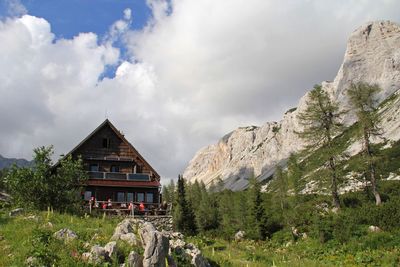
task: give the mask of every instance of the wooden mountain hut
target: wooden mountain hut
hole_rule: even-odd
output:
[[[131,202],[138,203],[143,202],[147,207],[152,206],[157,206],[160,202],[160,176],[154,169],[114,125],[107,119],[102,123],[96,129],[67,154],[76,159],[80,156],[88,173],[89,178],[82,193],[83,199],[89,201],[93,197],[99,202],[111,200],[114,203],[125,205]]]

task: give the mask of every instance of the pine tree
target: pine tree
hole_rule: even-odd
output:
[[[218,228],[219,224],[219,220],[218,205],[216,194],[219,193],[214,193],[207,190],[203,182],[200,185],[201,198],[199,202],[198,208],[196,211],[196,217],[198,229],[202,231],[206,231]]]
[[[261,193],[261,186],[259,182],[254,178],[253,177],[250,181],[250,197],[252,203],[251,210],[251,219],[254,225],[255,233],[257,239],[263,240],[265,239],[267,234],[266,225],[266,214],[264,206],[264,204]]]
[[[376,205],[381,205],[381,198],[377,188],[376,163],[374,152],[371,145],[370,139],[371,137],[380,135],[381,131],[380,127],[378,126],[379,120],[376,110],[377,103],[376,94],[381,90],[378,86],[361,83],[351,85],[347,92],[349,96],[350,102],[354,109],[358,120],[357,125],[357,134],[363,138],[363,153],[366,159],[366,172],[371,183],[371,187],[375,198]]]
[[[175,189],[175,184],[173,179],[171,179],[169,184],[163,186],[162,197],[163,197],[163,201],[166,201],[168,203],[174,203]]]
[[[178,186],[176,199],[176,203],[174,211],[174,223],[177,230],[181,231],[186,234],[190,235],[194,235],[197,231],[196,226],[194,213],[190,203],[187,200],[185,192],[185,183],[183,177],[179,174],[178,181]]]
[[[328,157],[327,163],[330,174],[331,184],[331,192],[333,205],[337,208],[340,208],[340,202],[338,192],[338,177],[336,167],[336,152],[333,143],[333,139],[335,135],[342,131],[343,127],[339,122],[342,113],[339,112],[339,108],[337,104],[332,102],[326,91],[324,91],[320,85],[315,85],[313,90],[309,93],[309,97],[306,109],[298,115],[300,122],[304,127],[304,132],[299,133],[300,137],[308,141],[310,148],[320,147],[324,150],[324,154]]]

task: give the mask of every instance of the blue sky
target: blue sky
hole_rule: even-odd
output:
[[[127,8],[131,8],[133,16],[132,29],[142,29],[151,15],[151,11],[144,0],[21,0],[20,2],[27,10],[30,15],[44,18],[51,23],[52,32],[59,38],[70,38],[82,32],[94,32],[100,36],[106,33],[112,23],[121,18],[123,11]],[[13,1],[6,0],[2,0],[0,6],[0,16],[4,17],[8,15],[8,4]]]

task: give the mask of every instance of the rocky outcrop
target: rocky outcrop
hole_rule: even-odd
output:
[[[291,153],[300,151],[305,144],[296,133],[303,131],[297,116],[306,108],[307,94],[299,100],[298,108],[289,109],[283,116],[280,122],[268,122],[260,127],[254,126],[240,128],[224,136],[218,143],[204,148],[197,152],[184,172],[184,178],[192,182],[196,180],[202,181],[209,186],[213,182],[217,182],[218,178],[222,179],[225,187],[234,190],[242,190],[248,186],[248,178],[254,175],[261,181],[271,177],[277,164],[284,165]],[[349,39],[343,62],[334,81],[330,82],[322,82],[323,89],[328,92],[332,99],[340,104],[341,109],[347,110],[349,106],[347,98],[346,91],[352,82],[364,82],[378,85],[383,89],[379,96],[379,100],[382,101],[400,89],[400,25],[387,21],[377,21],[379,22],[368,23],[353,32]],[[386,119],[393,118],[389,121],[383,121],[383,126],[385,130],[385,137],[390,140],[400,140],[400,124],[395,115],[399,111],[400,103],[393,103],[385,112]],[[343,117],[343,122],[348,125],[354,123],[356,117],[351,112]]]
[[[9,214],[10,217],[13,217],[23,214],[24,210],[23,208],[17,208],[15,209],[10,211]]]
[[[143,265],[143,257],[134,251],[131,251],[129,255],[126,263],[126,267],[142,267]]]
[[[78,238],[77,234],[71,230],[66,228],[64,228],[54,233],[54,237],[57,239],[62,240],[66,242],[68,242],[77,238]]]
[[[245,236],[245,232],[240,230],[241,231],[239,231],[234,235],[234,239],[235,241],[239,241],[243,240]]]
[[[202,254],[200,250],[193,244],[191,243],[187,243],[183,240],[183,236],[181,233],[177,232],[164,232],[164,236],[165,235],[169,238],[169,242],[170,250],[177,254],[189,259],[192,265],[198,267],[207,267],[211,266],[207,260]]]
[[[169,247],[169,243],[168,238],[161,233],[157,231],[151,223],[146,222],[139,230],[140,235],[145,249],[143,257],[143,267],[158,266],[162,267],[165,266],[165,260],[168,253]]]
[[[82,260],[91,264],[98,265],[107,262],[113,264],[117,264],[112,259],[118,259],[118,263],[125,267],[130,266],[145,267],[166,266],[167,261],[169,266],[177,266],[172,256],[172,252],[181,254],[190,260],[193,265],[199,267],[205,267],[210,266],[208,262],[203,256],[198,248],[192,244],[184,242],[182,233],[169,231],[158,231],[153,224],[141,218],[126,218],[116,226],[115,230],[110,242],[103,247],[99,245],[92,246],[90,252],[86,252],[81,255]],[[133,249],[137,249],[140,245],[144,250],[143,256],[138,254],[135,250],[131,251],[126,260],[118,254],[120,250],[118,248],[117,243],[118,240],[126,241],[126,243],[118,243],[121,246],[129,245]],[[90,248],[90,244],[84,247]],[[92,238],[94,241],[96,238]]]

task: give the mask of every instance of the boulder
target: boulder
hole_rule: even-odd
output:
[[[131,251],[128,256],[128,258],[125,264],[126,267],[142,267],[143,265],[143,257],[134,251]]]
[[[199,250],[198,253],[194,254],[191,262],[194,266],[199,267],[209,267],[211,266],[208,262],[203,256]]]
[[[167,257],[168,267],[177,267],[177,263],[176,265],[175,261],[171,255],[167,255]]]
[[[374,226],[372,225],[368,227],[368,231],[372,233],[375,233],[383,231],[377,226]]]
[[[245,236],[245,232],[240,230],[240,231],[237,232],[234,237],[235,241],[239,241],[243,240]]]
[[[108,257],[111,258],[115,255],[117,254],[117,245],[115,241],[112,241],[108,243],[104,246],[105,253],[106,252]]]
[[[169,243],[168,238],[161,233],[162,232],[157,231],[151,223],[144,223],[139,229],[139,233],[141,237],[143,245],[145,249],[144,254],[143,265],[144,267],[157,266],[163,267],[167,265],[165,265],[165,259],[168,254],[169,247]]]
[[[57,239],[66,241],[67,242],[75,239],[78,238],[77,234],[71,230],[66,228],[64,228],[54,233],[54,237]]]
[[[133,246],[134,245],[138,245],[139,241],[136,237],[134,233],[129,233],[125,234],[121,234],[119,237],[119,239],[125,241],[129,244]]]
[[[180,249],[184,249],[186,244],[182,239],[171,239],[170,241],[169,239],[169,244],[172,250],[173,249],[178,250]]]
[[[9,212],[9,216],[12,217],[14,217],[20,215],[24,212],[24,209],[22,208],[19,208],[12,210]]]
[[[120,239],[121,235],[130,234],[128,233],[133,233],[133,229],[131,221],[128,219],[126,219],[117,225],[117,226],[114,231],[114,233],[110,240],[112,240],[116,241]]]
[[[37,266],[38,264],[38,259],[35,257],[31,256],[27,258],[25,262],[26,266],[33,267],[33,266]]]
[[[104,248],[98,245],[96,245],[92,247],[90,252],[89,254],[85,253],[84,253],[86,258],[87,256],[87,261],[92,264],[100,264],[106,261],[110,261],[110,259],[108,256],[108,254]]]

